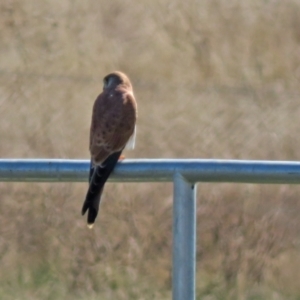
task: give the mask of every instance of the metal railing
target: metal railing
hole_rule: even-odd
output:
[[[300,184],[300,162],[278,161],[215,160],[187,159],[174,160],[156,159],[140,159],[138,160],[125,160],[118,164],[109,180],[115,182],[174,182],[173,223],[173,263],[172,280],[173,300],[195,300],[196,248],[196,182],[221,182],[254,183]],[[0,164],[0,181],[34,182],[78,182],[87,181],[89,165],[89,160],[39,159],[1,159]]]

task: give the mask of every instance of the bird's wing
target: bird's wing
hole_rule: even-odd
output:
[[[90,150],[92,158],[96,163],[101,163],[111,154],[124,148],[129,139],[134,133],[136,118],[136,104],[133,95],[126,93],[102,93],[97,99],[94,106],[91,129],[90,140]]]

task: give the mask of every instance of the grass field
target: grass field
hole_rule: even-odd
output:
[[[102,77],[112,70],[123,70],[132,80],[139,107],[139,113],[136,150],[125,153],[128,158],[212,158],[290,160],[300,160],[300,105],[300,1],[246,0],[127,1],[5,0],[0,3],[0,154],[2,158],[88,158],[88,139],[92,105],[102,88]],[[107,184],[99,216],[94,230],[88,230],[80,211],[88,183],[55,183],[51,184],[23,183],[1,183],[0,220],[0,299],[171,299],[171,268],[172,184]],[[300,187],[295,185],[198,184],[197,299],[211,300],[220,299],[254,300],[265,299],[300,299],[299,275],[300,265]]]

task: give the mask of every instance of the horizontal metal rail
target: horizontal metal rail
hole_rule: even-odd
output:
[[[173,300],[193,300],[197,297],[195,291],[196,243],[196,190],[195,183],[200,182],[221,182],[254,183],[300,184],[300,162],[284,161],[262,161],[228,160],[186,159],[175,160],[155,159],[140,159],[138,160],[124,160],[118,164],[109,180],[116,182],[173,182],[174,186],[173,219],[173,267],[172,282]],[[0,164],[0,181],[5,182],[87,182],[89,166],[89,161],[85,160],[41,159],[1,159]]]
[[[300,184],[300,162],[284,161],[257,161],[235,160],[181,159],[138,159],[134,160],[126,159],[118,164],[109,180],[115,182],[172,182],[175,173],[180,173],[188,182],[226,182],[255,183]],[[87,181],[89,161],[83,160],[47,159],[0,159],[0,181],[63,182],[82,182]]]

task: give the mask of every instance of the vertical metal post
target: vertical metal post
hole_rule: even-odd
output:
[[[196,189],[195,184],[187,182],[180,173],[175,173],[173,181],[174,185],[173,221],[173,259],[172,284],[173,300],[195,300],[195,284],[196,262]]]

